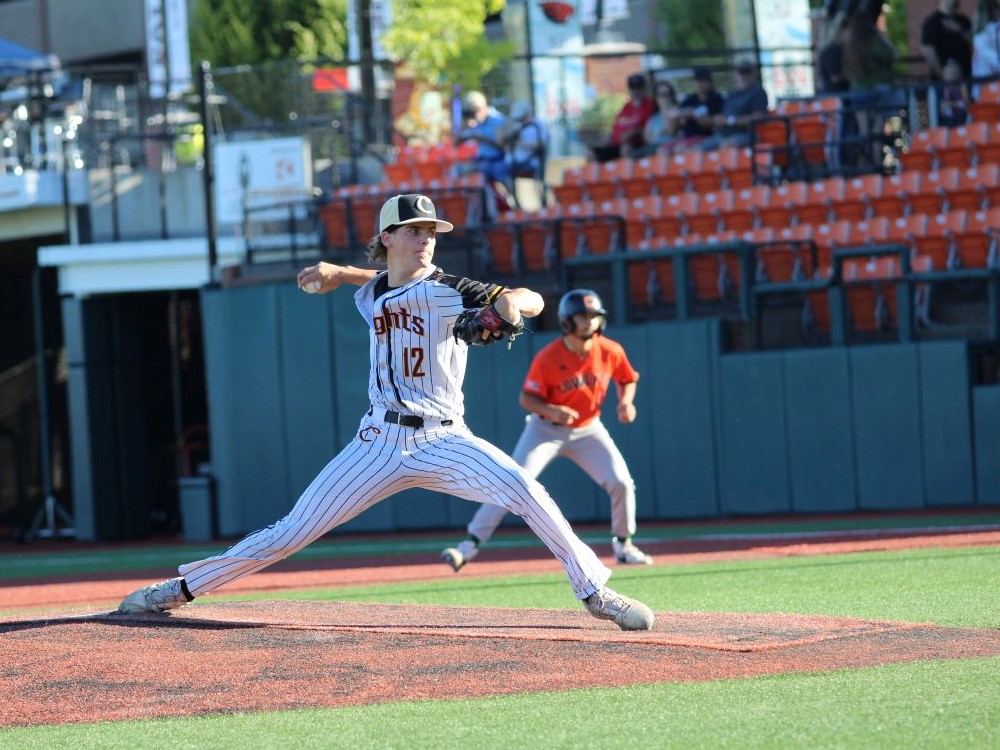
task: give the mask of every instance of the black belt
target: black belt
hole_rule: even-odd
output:
[[[424,418],[414,415],[404,415],[394,411],[385,411],[384,422],[410,428],[419,429],[423,427],[425,423]],[[453,420],[448,419],[439,421],[440,426],[449,426],[453,424]]]

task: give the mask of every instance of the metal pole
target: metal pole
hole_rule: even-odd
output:
[[[760,44],[756,13],[755,0],[749,0],[751,18],[753,41],[755,64],[759,72],[761,69],[761,59]]]
[[[206,61],[202,61],[199,66],[198,86],[199,96],[199,111],[203,132],[204,153],[203,158],[203,185],[207,234],[209,287],[216,285],[218,261],[217,246],[217,231],[214,201],[214,162],[212,152],[212,137],[208,111],[208,92],[210,88],[210,64]]]
[[[36,514],[31,527],[25,536],[26,540],[40,537],[75,536],[75,531],[72,527],[73,520],[69,513],[58,504],[53,493],[51,473],[51,449],[50,420],[48,396],[48,380],[45,350],[42,296],[43,288],[40,267],[36,265],[33,270],[33,294],[34,330],[36,351],[39,415],[40,472],[44,498],[44,505]],[[57,531],[56,524],[58,515],[68,527]],[[45,528],[40,528],[44,512]]]
[[[65,243],[70,244],[72,240],[71,205],[68,171],[69,167],[67,134],[64,132],[61,146],[62,150],[62,190]]]
[[[117,146],[117,139],[113,135],[110,140],[109,153],[110,183],[112,219],[112,237],[115,242],[120,241],[120,232],[118,206],[118,193],[115,160],[115,154]]]

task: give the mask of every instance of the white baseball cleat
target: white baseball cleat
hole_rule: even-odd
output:
[[[630,565],[649,565],[653,564],[653,558],[645,553],[634,545],[630,537],[623,542],[614,537],[612,543],[616,562],[619,564]]]
[[[624,596],[606,587],[602,588],[582,601],[592,615],[599,619],[611,620],[623,630],[652,630],[655,619],[654,614],[650,608],[641,602]]]
[[[454,572],[459,572],[465,564],[473,559],[478,553],[478,547],[470,540],[464,540],[458,546],[445,549],[441,554],[441,559],[451,566]]]
[[[119,605],[118,612],[124,614],[134,614],[162,612],[185,605],[190,601],[182,588],[182,578],[178,577],[141,588],[128,595]]]

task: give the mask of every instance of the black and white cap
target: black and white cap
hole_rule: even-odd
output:
[[[391,197],[381,208],[379,219],[379,233],[394,226],[430,221],[435,222],[437,232],[450,232],[455,227],[449,222],[437,218],[435,206],[429,197],[419,194],[404,194]]]

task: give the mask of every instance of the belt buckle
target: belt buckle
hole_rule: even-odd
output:
[[[415,415],[405,415],[395,411],[385,411],[385,421],[390,424],[416,429],[423,427],[424,423],[423,418]]]

